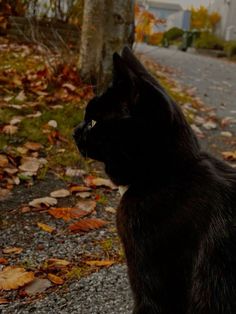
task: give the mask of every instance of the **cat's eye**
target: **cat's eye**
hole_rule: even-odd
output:
[[[94,127],[95,126],[97,122],[94,120],[92,120],[91,123],[91,127]]]
[[[87,125],[89,129],[93,128],[96,124],[97,122],[95,120],[91,120]]]

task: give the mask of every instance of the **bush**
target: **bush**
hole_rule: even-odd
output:
[[[181,38],[183,35],[184,31],[182,29],[175,27],[174,27],[170,29],[164,33],[163,39],[164,39],[170,42],[170,41],[174,41]]]
[[[230,42],[226,42],[224,48],[225,54],[226,52],[227,57],[231,58],[236,56],[236,41],[228,41]]]
[[[163,37],[163,33],[155,33],[153,34],[149,36],[148,35],[147,42],[148,44],[153,45],[160,45],[160,44],[162,41]]]
[[[195,40],[194,44],[195,48],[202,49],[207,49],[220,50],[224,50],[224,44],[225,44],[224,40],[223,40],[215,35],[208,32],[203,32],[198,39]]]

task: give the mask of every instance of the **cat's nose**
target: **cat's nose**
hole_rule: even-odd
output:
[[[84,121],[80,123],[73,131],[73,137],[74,139],[78,139],[81,135],[86,123]]]

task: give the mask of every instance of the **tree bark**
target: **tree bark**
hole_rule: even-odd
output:
[[[96,86],[96,93],[100,94],[108,85],[111,79],[112,71],[112,56],[114,52],[121,52],[121,51],[125,45],[132,47],[134,35],[134,0],[85,0],[84,9],[80,53],[78,65],[82,78],[86,81]]]

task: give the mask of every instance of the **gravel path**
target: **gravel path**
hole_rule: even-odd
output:
[[[79,281],[71,283],[68,287],[68,291],[65,293],[59,292],[50,294],[42,300],[37,302],[19,306],[18,302],[6,307],[2,307],[2,314],[21,314],[26,313],[45,314],[49,313],[52,314],[60,312],[62,314],[122,314],[131,313],[132,304],[131,301],[131,293],[128,286],[128,282],[126,276],[126,267],[117,265],[105,270],[103,270],[88,277],[84,278]]]

